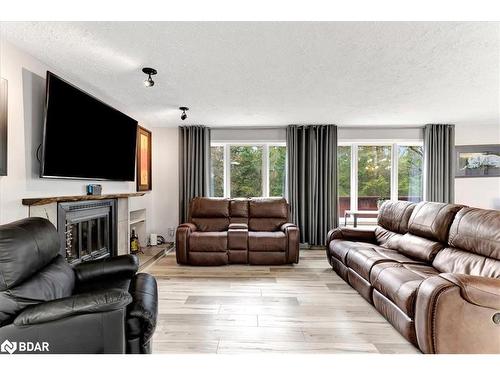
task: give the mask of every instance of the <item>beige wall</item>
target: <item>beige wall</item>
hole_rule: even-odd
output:
[[[159,234],[168,239],[168,228],[175,228],[178,224],[179,182],[178,173],[178,128],[154,128],[153,147],[153,182],[152,203],[153,216],[151,232]]]

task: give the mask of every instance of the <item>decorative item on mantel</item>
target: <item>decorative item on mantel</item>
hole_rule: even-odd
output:
[[[87,193],[87,195],[101,195],[102,193],[102,185],[98,184],[88,184],[86,189]]]

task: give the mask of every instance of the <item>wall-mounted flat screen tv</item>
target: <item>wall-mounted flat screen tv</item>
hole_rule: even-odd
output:
[[[50,72],[47,72],[45,116],[42,155],[41,177],[50,178],[84,179],[99,180],[134,181],[135,173],[137,121],[88,94]]]

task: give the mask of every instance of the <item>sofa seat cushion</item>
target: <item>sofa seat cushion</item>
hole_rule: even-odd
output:
[[[199,252],[227,252],[227,232],[193,232],[189,238],[189,247],[190,251]]]
[[[250,231],[252,232],[248,232],[248,245],[250,251],[286,251],[287,241],[285,233],[280,231],[272,232],[254,232]]]
[[[419,286],[427,278],[439,274],[439,272],[431,266],[423,264],[382,263],[374,265],[370,275],[370,282],[374,288],[390,300],[408,316],[414,318],[415,301]]]
[[[406,263],[419,263],[419,262],[404,255],[395,250],[389,249],[375,245],[368,246],[359,247],[348,252],[345,263],[347,266],[355,271],[366,280],[369,280],[371,268],[378,263],[386,262],[399,263],[397,262]]]
[[[346,263],[346,257],[348,253],[352,250],[356,251],[360,248],[369,248],[374,246],[374,244],[363,242],[350,241],[346,240],[336,239],[330,242],[329,247],[329,251],[332,256],[333,257],[339,260],[344,264]]]

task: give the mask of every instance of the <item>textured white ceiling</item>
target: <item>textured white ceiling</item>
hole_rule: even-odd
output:
[[[341,125],[413,125],[431,122],[456,123],[499,124],[499,55],[500,23],[360,22],[229,22],[86,22],[82,23],[24,22],[1,24],[1,36],[55,69],[71,81],[92,88],[92,93],[104,99],[109,98],[124,111],[149,126],[174,126],[191,123],[214,125],[266,125],[298,123],[335,123]],[[143,66],[151,66],[159,71],[154,88],[145,88],[142,83],[145,77],[141,71]],[[188,120],[181,122],[177,108],[182,105],[190,107]]]

